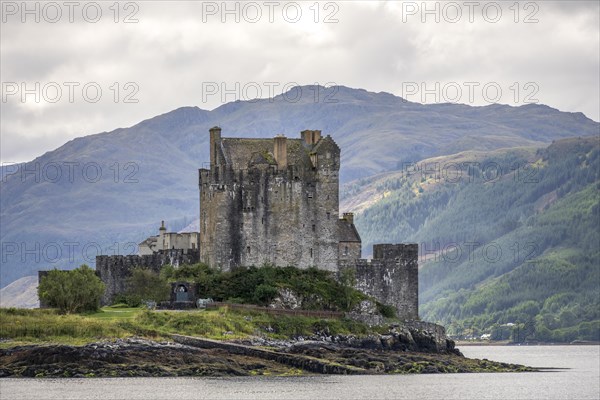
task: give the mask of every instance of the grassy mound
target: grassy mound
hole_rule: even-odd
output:
[[[273,315],[255,311],[238,311],[223,307],[218,309],[198,310],[182,312],[172,311],[151,311],[138,308],[123,308],[117,307],[104,307],[100,312],[83,315],[60,315],[55,310],[39,309],[34,310],[14,309],[0,309],[0,338],[10,340],[3,343],[4,347],[20,343],[49,343],[82,344],[99,340],[121,338],[131,336],[142,336],[154,338],[167,337],[173,333],[200,336],[216,339],[241,339],[253,336],[259,336],[275,339],[284,339],[300,335],[309,336],[316,333],[365,335],[376,332],[376,328],[370,328],[363,324],[348,319],[325,319],[301,316]]]

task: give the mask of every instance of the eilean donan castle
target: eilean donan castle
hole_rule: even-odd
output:
[[[339,218],[339,188],[340,148],[330,136],[322,136],[319,130],[303,130],[298,138],[288,138],[280,134],[270,139],[238,138],[223,137],[220,127],[212,127],[209,132],[210,167],[199,169],[200,209],[200,231],[179,236],[166,233],[163,224],[158,236],[149,238],[140,244],[143,249],[138,256],[97,256],[96,268],[107,287],[103,301],[108,304],[116,295],[124,291],[126,280],[134,267],[150,268],[158,271],[165,264],[179,265],[184,263],[201,262],[226,271],[241,266],[272,264],[277,266],[316,267],[338,275],[346,269],[351,269],[356,279],[356,288],[384,303],[395,307],[399,317],[408,320],[418,320],[418,249],[416,244],[378,244],[373,246],[373,260],[361,259],[361,240],[351,212],[345,212]]]

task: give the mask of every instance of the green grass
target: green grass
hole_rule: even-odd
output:
[[[116,318],[108,319],[102,319],[79,315],[60,315],[54,310],[45,309],[39,310],[5,309],[0,309],[0,337],[16,340],[22,342],[31,342],[35,343],[44,342],[60,343],[71,342],[89,342],[104,338],[115,338],[127,336],[129,332],[121,327]]]
[[[376,332],[376,328],[369,328],[363,324],[348,319],[327,319],[299,316],[273,315],[255,311],[238,311],[224,307],[217,309],[184,311],[152,311],[136,308],[105,307],[97,313],[80,315],[61,315],[53,310],[43,309],[31,310],[9,309],[0,309],[0,338],[11,340],[0,344],[4,347],[27,343],[49,343],[82,344],[95,341],[135,336],[155,338],[167,337],[173,333],[217,339],[241,339],[253,336],[258,336],[276,339],[284,339],[300,335],[305,337],[318,333],[324,333],[329,335],[342,334],[364,335]]]
[[[110,320],[119,320],[132,319],[141,312],[141,308],[122,307],[117,305],[115,306],[103,307],[99,312],[88,314],[86,316],[93,319]]]
[[[177,333],[195,336],[201,336],[216,339],[223,339],[244,338],[250,336],[264,336],[277,339],[283,339],[300,335],[307,336],[320,332],[330,334],[354,334],[363,335],[373,332],[366,325],[345,319],[325,319],[301,316],[274,315],[253,311],[242,311],[232,310],[226,307],[213,310],[182,312],[157,311],[145,311],[136,316],[135,323],[142,327],[162,333]]]

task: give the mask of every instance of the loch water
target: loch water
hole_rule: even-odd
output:
[[[158,400],[217,399],[242,399],[259,400],[282,399],[420,399],[478,399],[561,399],[600,399],[600,346],[466,346],[461,348],[465,356],[542,367],[565,368],[560,370],[530,373],[493,373],[410,375],[341,376],[267,377],[206,378],[127,378],[49,379],[0,379],[0,400],[31,400],[35,399],[54,400],[80,400],[95,399],[102,400],[125,399]]]

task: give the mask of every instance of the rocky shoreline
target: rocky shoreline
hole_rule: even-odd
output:
[[[320,336],[282,341],[271,341],[259,338],[236,342],[220,342],[174,335],[175,342],[158,342],[141,338],[132,338],[88,344],[84,346],[50,345],[38,345],[18,346],[0,350],[0,377],[77,377],[150,377],[205,376],[213,377],[263,375],[299,375],[319,373],[338,374],[427,373],[494,372],[536,371],[528,367],[485,360],[466,359],[450,342],[452,348],[441,351],[413,351],[406,345],[407,338],[398,333],[389,335],[370,336],[365,338]]]

